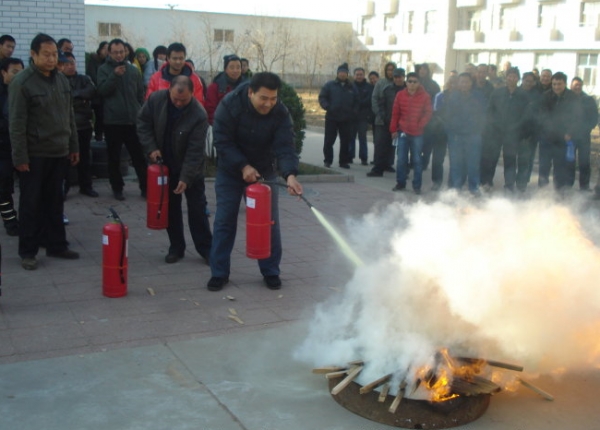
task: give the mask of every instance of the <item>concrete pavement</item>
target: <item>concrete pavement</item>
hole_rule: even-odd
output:
[[[353,415],[329,398],[326,381],[292,359],[292,351],[302,341],[315,305],[335,295],[352,275],[352,268],[306,206],[292,197],[281,195],[281,216],[284,251],[282,270],[283,287],[279,292],[266,289],[255,262],[244,257],[244,217],[240,216],[237,241],[232,258],[231,282],[222,292],[210,293],[205,286],[211,272],[196,253],[188,250],[184,259],[172,266],[163,262],[168,246],[166,233],[145,228],[145,201],[139,197],[136,184],[130,180],[125,187],[126,202],[113,200],[106,180],[95,184],[102,197],[93,199],[71,192],[65,208],[71,222],[67,229],[69,242],[83,257],[78,261],[63,261],[39,255],[39,269],[31,272],[21,269],[16,240],[1,231],[3,282],[0,304],[0,430],[57,429],[158,429],[247,430],[286,429],[349,430],[390,428]],[[548,402],[521,387],[517,393],[503,393],[494,397],[490,409],[481,419],[462,428],[477,429],[592,429],[598,424],[594,393],[600,389],[600,375],[595,372],[556,379],[543,378],[536,383],[556,395],[556,402]],[[344,233],[347,220],[367,214],[373,206],[394,200],[413,201],[414,193],[391,193],[395,178],[366,178],[369,167],[353,165],[340,182],[304,182],[307,198]],[[101,294],[101,230],[112,205],[129,227],[129,295],[123,298],[109,300]],[[309,129],[301,161],[322,165],[322,135]],[[211,211],[215,208],[214,188],[208,183],[207,194]],[[243,324],[229,318],[233,309]],[[424,194],[423,199],[435,199],[435,194]]]

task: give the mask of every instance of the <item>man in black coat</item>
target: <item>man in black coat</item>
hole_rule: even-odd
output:
[[[356,140],[358,137],[359,147],[359,157],[363,166],[368,165],[368,158],[367,135],[368,127],[373,118],[371,102],[373,90],[374,87],[366,80],[364,68],[359,68],[354,69],[354,80],[353,84],[358,98],[358,110],[355,125],[354,137],[350,142],[350,163],[356,155]]]
[[[590,191],[590,176],[591,170],[590,163],[591,141],[590,133],[596,126],[598,122],[598,109],[595,99],[582,91],[583,81],[580,77],[574,77],[571,82],[571,91],[576,95],[579,102],[582,115],[581,119],[579,123],[580,127],[573,139],[576,147],[577,158],[577,162],[579,169],[579,180],[580,190],[586,191]],[[575,163],[570,163],[568,166],[569,185],[573,186],[575,178]]]
[[[212,236],[206,212],[206,204],[204,175],[204,150],[208,125],[208,119],[205,110],[194,97],[194,86],[190,78],[181,75],[172,79],[169,90],[160,90],[151,94],[138,115],[137,132],[145,154],[155,163],[161,158],[169,169],[169,223],[167,230],[171,246],[165,260],[169,265],[184,257],[186,245],[184,237],[182,209],[182,194],[185,194],[188,208],[188,223],[193,242],[198,253],[208,262],[212,243]]]
[[[326,111],[325,122],[324,147],[323,148],[325,166],[330,167],[333,162],[333,147],[336,139],[339,133],[340,146],[339,155],[339,167],[349,169],[350,157],[350,145],[355,127],[356,116],[358,109],[358,95],[348,78],[349,71],[347,62],[338,67],[336,79],[328,82],[322,87],[319,96],[319,102],[322,108]]]
[[[261,72],[253,75],[250,81],[244,82],[222,99],[216,110],[213,125],[213,138],[218,157],[218,166],[215,184],[217,207],[214,223],[214,235],[210,258],[211,278],[206,285],[209,291],[219,291],[229,282],[231,255],[235,240],[240,202],[247,186],[263,178],[269,182],[277,180],[277,170],[286,183],[290,195],[302,195],[302,187],[297,178],[299,161],[295,146],[292,120],[287,109],[278,99],[278,92],[281,86],[281,80],[277,75],[269,72]],[[281,285],[279,265],[282,257],[282,248],[279,221],[277,187],[271,191],[271,214],[273,222],[271,229],[271,256],[257,261],[266,286],[270,289],[279,289]]]

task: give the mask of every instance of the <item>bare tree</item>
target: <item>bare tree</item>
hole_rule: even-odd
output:
[[[294,27],[291,20],[281,18],[277,20],[261,18],[253,28],[246,30],[245,35],[248,39],[250,46],[250,50],[257,64],[256,68],[260,71],[275,70],[277,64],[279,67],[277,71],[285,73],[286,60],[290,55],[290,50],[292,43],[298,39],[294,34]]]

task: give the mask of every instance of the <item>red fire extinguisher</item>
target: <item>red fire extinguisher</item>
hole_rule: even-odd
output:
[[[169,168],[163,164],[162,159],[158,157],[158,163],[149,165],[147,169],[147,227],[155,230],[166,229],[168,226],[168,219],[169,187],[168,181],[169,175]]]
[[[271,253],[271,227],[273,223],[271,215],[271,189],[268,185],[261,183],[250,184],[246,189],[246,256],[253,259],[264,259],[270,257]]]
[[[112,220],[103,226],[103,234],[102,238],[103,248],[103,295],[113,298],[125,296],[127,293],[127,274],[128,262],[127,251],[128,229],[124,224],[114,209],[110,208]]]

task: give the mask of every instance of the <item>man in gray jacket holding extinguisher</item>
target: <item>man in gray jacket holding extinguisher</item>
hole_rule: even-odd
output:
[[[188,222],[193,242],[197,251],[208,264],[212,242],[212,236],[206,212],[206,202],[204,176],[204,149],[208,124],[206,111],[194,97],[194,84],[187,76],[179,76],[172,79],[169,90],[160,90],[151,94],[138,115],[137,132],[145,154],[156,164],[160,157],[169,170],[169,223],[167,230],[170,242],[169,252],[165,258],[166,263],[174,263],[184,257],[186,245],[184,237],[182,207],[182,194],[185,194],[188,208]]]

